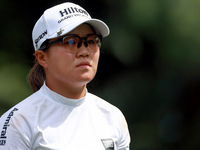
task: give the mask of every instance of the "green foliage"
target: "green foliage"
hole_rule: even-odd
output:
[[[29,68],[27,67],[28,66],[23,64],[11,63],[8,62],[4,64],[1,64],[0,69],[0,103],[1,101],[0,109],[0,113],[2,114],[9,108],[18,103],[22,100],[26,98],[27,96],[31,94],[31,91],[26,82],[26,76],[28,72]]]

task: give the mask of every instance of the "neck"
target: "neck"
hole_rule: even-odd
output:
[[[78,87],[68,86],[67,86],[64,84],[54,84],[50,82],[46,81],[46,84],[48,88],[57,93],[67,98],[75,99],[79,99],[85,96],[86,94],[86,84]]]

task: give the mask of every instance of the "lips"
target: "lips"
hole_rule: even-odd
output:
[[[78,67],[91,67],[90,63],[88,62],[81,62],[81,63],[76,66]]]

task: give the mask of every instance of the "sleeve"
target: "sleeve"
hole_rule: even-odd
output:
[[[27,120],[24,116],[25,115],[20,114],[20,112],[18,108],[13,108],[6,112],[0,119],[0,149],[3,150],[30,150],[31,148],[30,142],[31,136],[31,132],[30,127]]]
[[[130,140],[130,136],[127,123],[125,118],[121,111],[118,111],[118,131],[119,135],[118,144],[117,150],[127,150],[131,149],[129,148],[131,139]]]

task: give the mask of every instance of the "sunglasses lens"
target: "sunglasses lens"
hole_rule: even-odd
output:
[[[72,38],[68,40],[65,44],[71,45],[75,44],[75,42],[73,38]]]
[[[74,47],[76,47],[79,42],[79,38],[77,37],[68,37],[64,39],[64,43],[63,44],[67,46]]]
[[[90,47],[96,49],[96,48],[100,48],[101,46],[101,42],[100,38],[96,35],[90,35],[89,37],[88,35],[87,42],[89,46]]]

